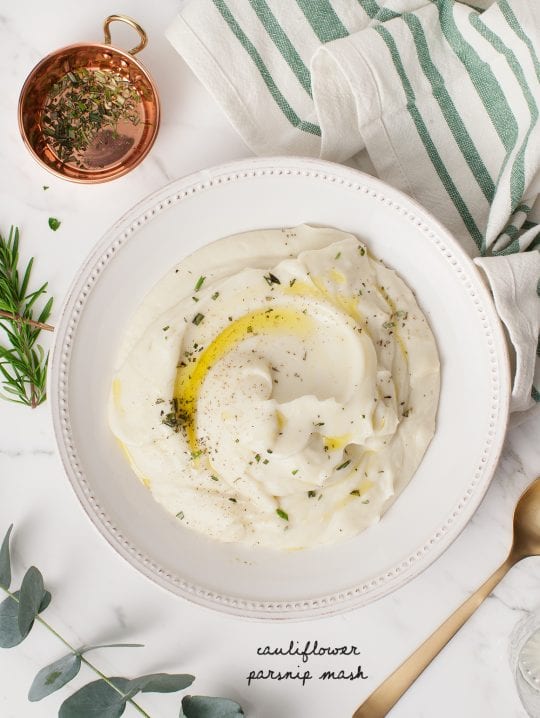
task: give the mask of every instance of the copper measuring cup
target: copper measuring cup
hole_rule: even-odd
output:
[[[135,20],[123,15],[111,15],[104,22],[104,43],[81,43],[68,46],[49,54],[34,67],[24,84],[20,94],[18,111],[19,127],[24,142],[36,160],[52,173],[63,178],[82,183],[93,183],[107,181],[124,175],[139,164],[149,152],[157,135],[160,119],[160,104],[155,84],[144,67],[134,56],[147,45],[147,34]],[[69,74],[84,72],[83,68],[91,73],[99,72],[99,77],[121,78],[130,92],[139,118],[138,124],[123,122],[122,132],[116,127],[100,130],[101,135],[93,140],[83,153],[74,158],[63,157],[47,132],[46,122],[51,105],[51,92]],[[140,41],[137,46],[126,52],[111,45],[110,24],[115,21],[127,23],[139,34]]]

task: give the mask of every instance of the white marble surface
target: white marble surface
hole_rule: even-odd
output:
[[[195,607],[153,585],[117,556],[91,526],[68,484],[56,453],[47,405],[35,411],[4,403],[0,405],[0,533],[14,521],[14,563],[18,579],[32,562],[41,567],[54,599],[45,617],[74,643],[129,641],[146,643],[146,648],[102,651],[93,656],[102,669],[113,676],[163,670],[193,672],[198,676],[192,692],[227,695],[240,701],[251,718],[345,718],[502,560],[510,541],[511,514],[518,494],[540,471],[540,416],[509,430],[501,462],[486,498],[466,530],[436,564],[396,593],[356,612],[311,622],[275,625],[248,623]],[[163,38],[163,30],[180,6],[173,0],[150,4],[142,0],[118,0],[112,5],[104,0],[76,5],[65,0],[4,4],[0,12],[0,137],[0,229],[5,233],[12,222],[21,226],[24,257],[36,255],[35,281],[48,279],[59,304],[78,266],[108,226],[136,201],[172,179],[207,166],[250,154],[205,92]],[[113,12],[125,12],[137,18],[149,32],[150,43],[142,58],[158,82],[163,103],[163,123],[155,148],[145,162],[131,174],[110,184],[86,187],[57,180],[39,167],[21,144],[16,121],[17,96],[26,74],[41,57],[57,47],[81,40],[100,39],[102,18]],[[525,714],[515,690],[508,659],[509,637],[517,621],[540,602],[540,560],[528,559],[512,572],[395,708],[391,718],[523,718]],[[291,682],[260,681],[248,688],[246,676],[255,667],[296,671],[297,659],[262,659],[255,656],[256,646],[311,640],[326,644],[359,646],[368,680],[324,683],[316,680],[304,687]],[[33,676],[45,664],[63,654],[62,646],[39,625],[19,648],[0,651],[0,715],[4,718],[43,718],[53,716],[72,688],[68,687],[40,703],[30,704],[25,697]],[[179,696],[145,696],[139,701],[153,718],[178,716]],[[355,659],[317,659],[308,664],[314,674],[331,667],[356,669]],[[53,234],[46,224],[50,215],[62,219],[61,228]],[[93,679],[85,670],[72,686]]]

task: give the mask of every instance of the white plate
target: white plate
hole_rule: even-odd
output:
[[[443,228],[413,201],[374,178],[338,165],[294,158],[254,159],[212,169],[173,183],[141,202],[107,233],[78,275],[68,295],[58,327],[50,374],[50,394],[56,438],[68,477],[87,514],[112,546],[142,573],[177,594],[198,603],[232,613],[261,618],[297,618],[327,614],[362,605],[403,585],[443,552],[468,522],[489,484],[503,443],[508,409],[509,373],[504,338],[492,302],[472,262]],[[436,434],[425,457],[408,487],[379,523],[347,543],[305,551],[278,553],[212,541],[185,528],[153,501],[150,494],[134,476],[107,427],[106,408],[113,363],[127,321],[148,290],[178,261],[199,247],[221,237],[247,230],[297,225],[303,222],[331,226],[356,234],[412,287],[435,333],[442,362],[442,382]]]

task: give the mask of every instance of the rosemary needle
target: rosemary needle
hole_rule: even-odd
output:
[[[37,341],[42,330],[52,331],[53,327],[46,323],[52,310],[53,298],[49,298],[38,315],[34,316],[36,302],[47,292],[47,282],[35,291],[29,291],[29,285],[34,258],[29,261],[21,278],[18,271],[19,253],[19,230],[12,227],[7,240],[0,235],[0,327],[7,340],[7,346],[0,343],[0,382],[2,389],[0,397],[35,408],[46,399],[46,379],[48,355]]]

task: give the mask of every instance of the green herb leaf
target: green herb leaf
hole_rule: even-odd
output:
[[[311,498],[315,497],[316,495],[316,491],[314,490],[309,490],[307,493],[308,497]]]
[[[185,696],[182,700],[182,711],[179,718],[237,718],[245,715],[243,710],[239,704],[231,700],[217,697],[195,696]]]
[[[49,189],[49,186],[43,185],[42,187],[43,191],[45,191]]]
[[[191,685],[195,679],[194,675],[186,674],[176,674],[159,673],[147,675],[131,680],[127,688],[127,693],[130,698],[140,692],[147,693],[171,693],[183,690]]]
[[[81,666],[81,656],[78,654],[70,653],[42,669],[36,675],[29,691],[28,698],[31,702],[39,701],[63,687],[78,674]]]
[[[0,603],[0,648],[10,648],[15,646],[22,642],[24,638],[19,628],[19,604],[15,599],[10,596]]]
[[[34,621],[39,612],[41,604],[46,594],[44,586],[42,574],[35,566],[31,566],[23,577],[19,598],[19,612],[18,617],[19,629],[24,639],[31,629]]]
[[[270,272],[268,275],[264,275],[264,279],[270,287],[272,284],[281,284],[281,283],[280,279]]]
[[[213,293],[211,299],[215,301],[219,296],[219,291],[217,291]]]
[[[204,315],[200,313],[197,313],[194,317],[192,321],[193,324],[198,325],[203,321],[204,317]]]
[[[37,612],[42,613],[48,607],[50,603],[52,598],[51,593],[47,590],[46,590],[43,598],[41,603],[39,607],[39,611]]]
[[[206,278],[205,276],[200,276],[195,285],[194,290],[196,292],[200,290]]]
[[[48,356],[37,342],[41,329],[53,330],[51,326],[45,324],[52,308],[52,298],[47,302],[36,320],[33,315],[33,307],[46,291],[47,284],[32,292],[28,292],[33,260],[29,261],[24,272],[19,272],[19,233],[17,228],[12,227],[7,240],[0,235],[0,329],[4,331],[9,341],[9,346],[0,346],[0,380],[3,390],[0,397],[8,400],[35,408],[46,399],[46,381]]]
[[[287,512],[280,508],[279,507],[276,511],[277,515],[282,519],[286,521],[290,520],[289,519]]]
[[[48,222],[49,228],[53,231],[57,231],[61,225],[61,221],[56,218],[53,217],[49,217]]]
[[[351,462],[351,460],[348,460],[336,467],[336,470],[341,470],[347,467]]]
[[[11,582],[11,571],[10,548],[10,536],[13,528],[13,524],[11,524],[8,529],[4,537],[0,550],[0,586],[6,589],[9,589]]]
[[[144,644],[124,643],[116,643],[114,644],[102,644],[94,645],[80,649],[79,654],[83,655],[91,651],[100,649],[105,648],[125,648],[144,647]]]
[[[130,681],[124,678],[115,677],[108,680],[122,692],[119,693],[102,679],[90,683],[84,686],[63,702],[57,718],[120,718],[125,710]]]

